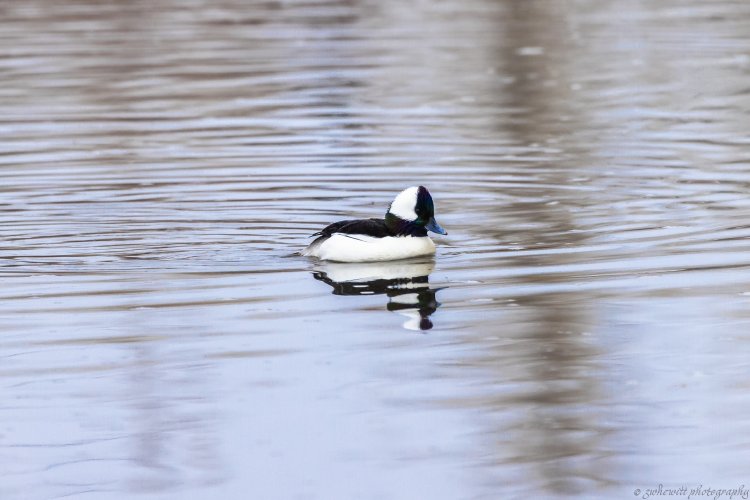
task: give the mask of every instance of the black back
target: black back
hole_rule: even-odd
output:
[[[396,235],[388,226],[383,219],[370,218],[372,219],[345,220],[333,223],[326,227],[318,233],[313,234],[313,236],[321,235],[329,238],[333,233],[358,234],[376,237],[384,237]]]

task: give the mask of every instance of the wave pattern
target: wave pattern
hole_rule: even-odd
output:
[[[0,462],[5,463],[0,498],[49,498],[90,493],[93,499],[136,494],[171,499],[192,492],[225,498],[365,498],[473,498],[632,495],[632,489],[693,480],[721,489],[746,478],[748,424],[741,416],[750,406],[745,386],[750,260],[750,167],[747,132],[750,4],[726,0],[707,2],[525,1],[406,2],[371,0],[56,2],[34,0],[0,5],[0,279],[0,387]],[[327,269],[324,280],[314,279],[315,265],[294,255],[320,227],[344,217],[380,215],[397,191],[415,183],[429,186],[448,237],[439,239],[436,260],[372,284],[339,285],[331,275],[369,277],[368,270]],[[420,287],[386,295],[384,284],[417,277]]]

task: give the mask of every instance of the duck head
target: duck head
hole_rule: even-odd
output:
[[[443,235],[448,233],[436,222],[434,215],[434,203],[428,190],[423,186],[412,186],[399,193],[391,204],[385,218],[386,224],[398,234],[418,236],[426,236],[428,231]]]

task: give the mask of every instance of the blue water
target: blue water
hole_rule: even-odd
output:
[[[122,3],[28,1],[0,6],[0,391],[0,499],[362,499],[633,498],[656,486],[734,488],[749,481],[747,349],[750,338],[750,168],[747,124],[750,107],[750,5],[740,2],[439,1],[127,2]],[[446,237],[437,236],[435,258],[366,266],[321,263],[294,255],[322,226],[342,218],[382,216],[396,192],[416,183],[430,187]]]

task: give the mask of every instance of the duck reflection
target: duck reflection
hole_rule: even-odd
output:
[[[429,285],[429,274],[434,270],[434,261],[415,261],[386,262],[370,263],[346,263],[320,262],[313,270],[314,278],[331,286],[333,295],[387,295],[389,299],[386,307],[388,311],[396,312],[408,318],[403,324],[404,328],[411,330],[429,330],[434,326],[430,317],[440,305],[436,298],[436,293],[441,289],[431,289]]]

